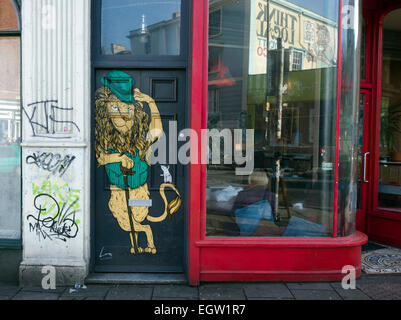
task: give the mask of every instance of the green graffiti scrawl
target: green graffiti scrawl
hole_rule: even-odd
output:
[[[52,196],[57,202],[60,208],[64,207],[69,207],[76,212],[80,207],[79,198],[80,190],[71,188],[68,183],[60,184],[49,181],[44,181],[40,184],[32,183],[32,192],[34,197],[41,194],[48,194]],[[43,216],[51,215],[54,219],[58,213],[57,206],[54,202],[53,204],[40,214]],[[75,220],[75,223],[79,224],[80,220]],[[47,202],[42,205],[46,206]]]

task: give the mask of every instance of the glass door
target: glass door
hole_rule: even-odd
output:
[[[385,18],[383,24],[382,74],[380,120],[380,125],[378,185],[377,205],[375,207],[381,211],[401,212],[401,70],[401,26],[399,22],[401,15],[401,9],[397,9],[389,13]]]

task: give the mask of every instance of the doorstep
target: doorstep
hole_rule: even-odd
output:
[[[141,273],[91,273],[85,280],[85,284],[189,284],[185,274],[181,273]]]

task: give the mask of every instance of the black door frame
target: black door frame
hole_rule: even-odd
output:
[[[107,56],[101,54],[101,16],[102,0],[91,0],[92,7],[91,14],[92,23],[91,23],[91,104],[91,133],[90,162],[91,160],[90,179],[90,184],[93,186],[95,182],[96,159],[94,149],[94,139],[95,119],[93,111],[94,105],[94,97],[97,69],[142,69],[185,70],[186,74],[186,86],[185,99],[186,111],[184,128],[188,128],[190,121],[189,95],[190,89],[190,76],[189,72],[190,50],[189,46],[191,33],[191,9],[192,1],[188,0],[181,0],[181,5],[180,56],[163,56],[162,60],[156,56],[137,56],[133,55]],[[93,273],[95,269],[95,225],[96,213],[95,207],[96,197],[95,188],[91,187],[90,196],[90,246],[89,273]],[[184,216],[184,263],[183,268],[185,273],[188,274],[188,227],[189,223],[188,210],[188,193],[184,196],[182,205]],[[184,166],[184,182],[185,190],[189,190],[189,166]]]

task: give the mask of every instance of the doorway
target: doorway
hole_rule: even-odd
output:
[[[358,174],[357,229],[367,233],[370,239],[393,245],[401,246],[401,70],[401,1],[383,2],[384,3],[367,2],[364,11],[364,17],[365,21],[362,34],[364,35],[362,50],[362,60],[361,103],[359,129]]]
[[[177,134],[187,126],[187,76],[189,10],[187,1],[175,0],[162,3],[158,1],[121,0],[117,3],[113,0],[104,0],[93,2],[93,88],[93,181],[94,185],[93,206],[93,216],[92,268],[94,272],[185,273],[186,258],[187,192],[188,177],[186,167],[177,161],[177,150],[185,141],[179,142]]]

